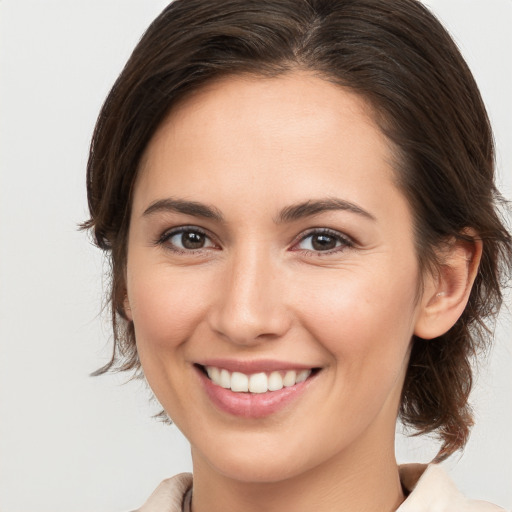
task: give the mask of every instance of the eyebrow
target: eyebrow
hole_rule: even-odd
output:
[[[143,212],[143,216],[147,216],[159,212],[175,212],[197,217],[201,217],[214,220],[220,222],[225,222],[222,213],[217,208],[198,202],[172,198],[166,198],[154,202]]]
[[[375,221],[376,219],[373,215],[359,206],[349,201],[337,198],[326,198],[317,200],[310,200],[292,205],[285,208],[280,212],[275,222],[280,223],[292,222],[303,218],[313,216],[328,211],[339,210],[351,212],[371,220]]]
[[[370,213],[354,203],[338,198],[324,198],[317,200],[309,200],[288,206],[281,210],[278,215],[273,221],[277,224],[288,223],[329,211],[337,210],[348,211],[369,219],[375,221],[375,217]],[[220,210],[214,207],[198,202],[174,198],[165,198],[154,202],[143,212],[143,216],[148,216],[158,212],[176,212],[196,217],[200,217],[214,220],[221,223],[225,222],[224,218]]]

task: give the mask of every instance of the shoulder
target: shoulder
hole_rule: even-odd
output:
[[[183,504],[188,491],[192,486],[192,475],[189,473],[182,473],[170,478],[162,481],[144,504],[144,505],[133,512],[181,512],[183,509]]]
[[[474,500],[465,497],[458,489],[442,467],[436,464],[424,465],[416,464],[400,465],[400,474],[403,485],[410,493],[408,497],[396,512],[451,512],[455,511],[460,512],[505,512],[503,508],[484,501]]]

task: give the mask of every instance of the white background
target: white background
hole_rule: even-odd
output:
[[[77,224],[87,218],[84,174],[89,139],[102,101],[144,29],[166,4],[166,0],[0,0],[0,344],[0,512],[36,512],[125,511],[139,506],[161,479],[191,468],[187,445],[180,433],[151,419],[158,407],[148,404],[149,394],[139,382],[121,386],[122,376],[88,377],[89,373],[106,361],[110,353],[108,316],[101,317],[103,263],[99,251],[91,246],[85,234],[77,231]],[[512,198],[512,0],[428,0],[456,38],[476,76],[493,122],[497,138],[500,181],[507,197]],[[509,315],[500,324],[497,343],[488,364],[482,367],[474,398],[477,424],[464,456],[447,464],[459,487],[467,494],[512,507],[512,327]],[[426,460],[435,453],[435,445],[424,440],[399,439],[397,446],[399,461]]]

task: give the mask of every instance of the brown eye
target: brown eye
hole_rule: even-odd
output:
[[[322,251],[334,249],[336,247],[337,241],[334,237],[326,234],[318,234],[320,235],[315,235],[311,237],[311,244],[314,250]]]
[[[179,228],[163,235],[159,242],[159,243],[164,245],[176,252],[184,252],[217,247],[208,236],[198,229],[190,228]]]
[[[181,235],[181,245],[186,249],[191,249],[189,250],[198,249],[204,247],[206,238],[204,234],[196,232],[188,231],[190,232],[183,232]]]
[[[315,232],[311,232],[307,235],[303,237],[297,245],[297,249],[314,252],[328,252],[332,251],[336,252],[345,248],[354,246],[351,240],[342,234],[335,231],[327,230],[319,230]]]

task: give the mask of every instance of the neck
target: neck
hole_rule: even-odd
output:
[[[198,454],[194,454],[194,486],[192,507],[194,512],[254,512],[264,510],[268,512],[309,512],[313,509],[317,512],[394,512],[404,499],[397,466],[392,447],[384,452],[382,445],[378,451],[368,450],[365,454],[357,450],[352,453],[345,453],[303,473],[277,482],[244,482],[220,474],[211,468]]]

